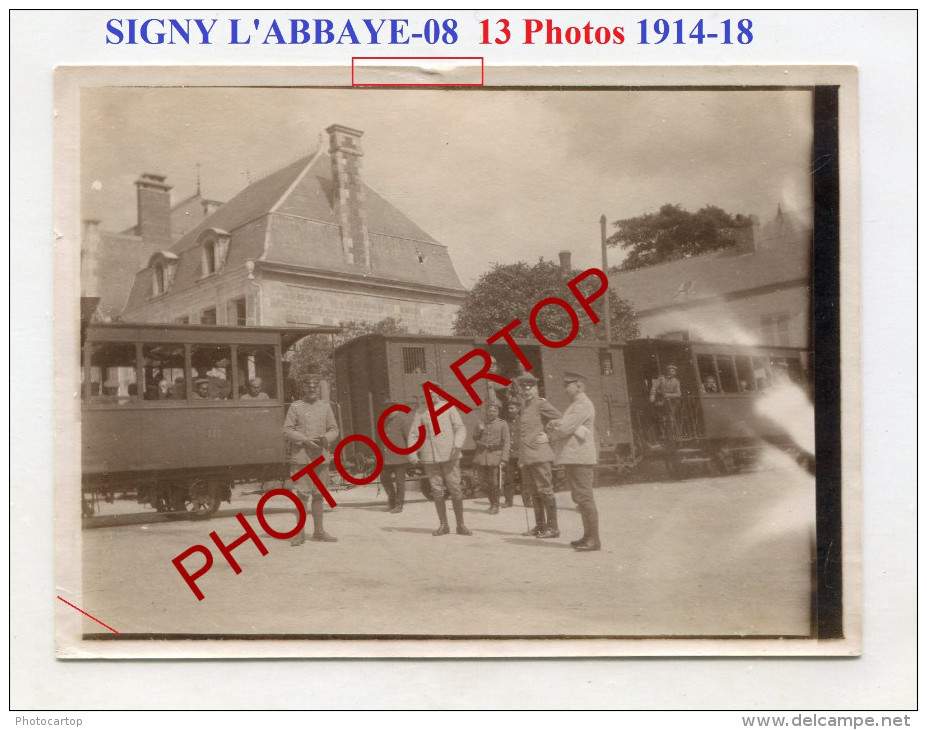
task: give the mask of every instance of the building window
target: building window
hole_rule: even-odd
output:
[[[780,346],[790,346],[790,314],[777,314],[761,317],[761,334],[764,344]]]
[[[177,317],[174,321],[175,324],[189,324],[190,320],[189,316],[180,316],[182,317]]]
[[[604,376],[611,376],[613,373],[613,366],[612,353],[605,350],[600,350],[599,355],[600,373]]]
[[[203,276],[207,276],[216,272],[217,271],[216,260],[216,246],[214,241],[208,241],[204,244],[203,251]]]
[[[424,374],[426,369],[425,352],[424,347],[402,347],[403,359],[403,369],[406,374],[420,373]]]
[[[228,323],[237,326],[247,326],[247,316],[246,301],[245,296],[241,298],[230,300],[228,307]]]
[[[217,325],[217,312],[216,308],[208,308],[203,310],[202,311],[200,317],[200,324],[209,325]]]
[[[163,265],[156,264],[152,273],[152,296],[159,296],[165,292],[165,273]]]

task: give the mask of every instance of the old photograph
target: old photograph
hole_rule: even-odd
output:
[[[853,413],[841,412],[841,360],[855,341],[855,301],[841,296],[841,274],[854,233],[842,226],[843,122],[855,103],[855,75],[778,75],[748,70],[678,77],[601,69],[558,76],[556,69],[503,75],[497,85],[472,88],[356,88],[304,71],[277,82],[222,71],[58,69],[56,213],[73,246],[59,253],[56,355],[57,403],[71,430],[58,433],[57,582],[74,611],[59,623],[58,656],[585,656],[631,654],[854,654],[860,651],[857,474],[842,461]]]

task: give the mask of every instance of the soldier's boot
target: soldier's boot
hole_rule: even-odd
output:
[[[536,537],[546,528],[545,513],[543,505],[539,504],[536,498],[534,500],[534,510],[536,522],[536,525],[533,529],[523,533],[523,536],[531,536]]]
[[[588,534],[584,541],[574,547],[575,551],[582,552],[601,551],[601,546],[598,529],[598,513],[591,510],[587,518],[588,524]]]
[[[291,538],[290,543],[291,546],[300,546],[304,544],[306,540],[305,527],[305,514],[303,514],[304,519],[302,528],[296,535]],[[299,514],[297,512],[297,520]]]
[[[396,487],[396,494],[394,503],[392,508],[390,511],[393,513],[400,513],[403,511],[405,494],[405,481],[403,476],[399,481]]]
[[[388,502],[387,511],[392,512],[395,506],[395,490],[392,484],[384,480],[382,484],[384,490],[386,494]]]
[[[546,516],[546,524],[544,529],[538,533],[537,538],[558,538],[560,535],[557,519],[557,511],[556,502],[553,501],[545,506]]]
[[[571,546],[575,547],[583,543],[587,540],[589,534],[588,523],[587,515],[585,509],[582,509],[580,513],[581,515],[583,526],[583,534],[581,538],[570,542]]]
[[[489,498],[490,506],[488,510],[488,514],[494,515],[499,513],[499,488],[497,484],[494,484],[489,486]]]
[[[452,497],[452,503],[456,521],[456,531],[458,535],[471,536],[472,532],[464,525],[463,501],[462,497]]]
[[[439,519],[440,524],[437,530],[433,531],[433,536],[440,536],[450,534],[449,526],[447,520],[447,515],[446,506],[443,494],[439,495],[435,494],[434,497],[434,503]]]
[[[337,542],[337,538],[334,537],[325,532],[323,528],[323,515],[324,507],[322,499],[312,501],[311,508],[314,530],[311,540],[321,542]]]

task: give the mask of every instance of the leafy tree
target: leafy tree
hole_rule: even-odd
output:
[[[533,338],[528,322],[531,310],[540,300],[549,297],[558,297],[573,304],[579,316],[580,330],[577,339],[587,340],[604,339],[604,296],[593,303],[593,308],[603,321],[594,327],[584,312],[580,311],[567,287],[567,282],[581,272],[577,269],[566,275],[557,263],[541,261],[533,266],[525,262],[504,265],[496,263],[485,273],[468,293],[455,321],[454,330],[457,335],[489,337],[516,318],[523,322],[514,332],[516,337]],[[609,290],[608,296],[611,308],[613,340],[626,340],[639,336],[637,317],[630,304]],[[538,326],[544,335],[552,339],[562,339],[570,332],[571,324],[568,314],[561,307],[549,306],[543,309],[538,318]],[[597,280],[589,279],[580,284],[580,290],[585,294],[591,294],[599,284]]]
[[[739,244],[753,223],[748,216],[730,214],[715,206],[706,206],[696,213],[691,213],[676,205],[662,205],[657,214],[652,213],[613,222],[617,230],[608,239],[608,245],[627,250],[627,256],[619,268],[623,270],[630,270],[718,250]]]
[[[289,372],[292,377],[311,372],[317,373],[330,380],[334,372],[334,364],[333,353],[334,349],[349,341],[366,334],[375,333],[388,335],[395,334],[406,334],[408,330],[399,319],[388,317],[375,323],[353,320],[340,322],[341,332],[333,336],[327,335],[310,335],[300,340],[288,353]]]

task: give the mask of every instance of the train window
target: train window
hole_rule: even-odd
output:
[[[714,355],[698,355],[696,359],[700,379],[699,388],[701,393],[717,393],[720,391],[719,384],[719,379]]]
[[[614,374],[613,366],[612,353],[604,350],[600,350],[599,355],[600,373],[604,376],[609,376]]]
[[[144,400],[148,401],[169,400],[186,400],[185,362],[184,347],[178,344],[158,344],[143,344],[142,349],[144,383]]]
[[[215,307],[202,310],[200,317],[200,324],[207,325],[217,325],[217,311]]]
[[[425,373],[426,369],[425,351],[423,347],[402,347],[403,363],[404,374]]]
[[[716,359],[719,377],[720,390],[725,393],[735,393],[739,392],[738,384],[734,366],[734,361],[732,356],[723,355],[717,355]]]
[[[123,405],[138,402],[137,368],[136,347],[134,343],[114,342],[112,343],[98,343],[92,346],[90,361],[90,403]]]
[[[275,351],[274,346],[260,346],[242,345],[237,348],[238,391],[240,400],[261,400],[274,399],[278,398],[277,383],[277,373]]]
[[[753,365],[749,356],[734,356],[735,364],[741,392],[756,392],[756,383]]]
[[[194,400],[227,400],[231,398],[232,389],[231,380],[231,352],[229,346],[203,345],[194,345],[191,349],[191,360],[194,373],[193,378],[194,391],[193,396]]]
[[[796,358],[770,357],[771,381],[773,385],[791,382],[801,385],[803,380],[800,361]]]
[[[770,385],[769,366],[765,357],[753,357],[754,378],[757,390],[762,391],[766,389]]]
[[[804,376],[800,360],[799,358],[787,358],[786,361],[789,377],[795,384],[802,385],[804,382]]]

